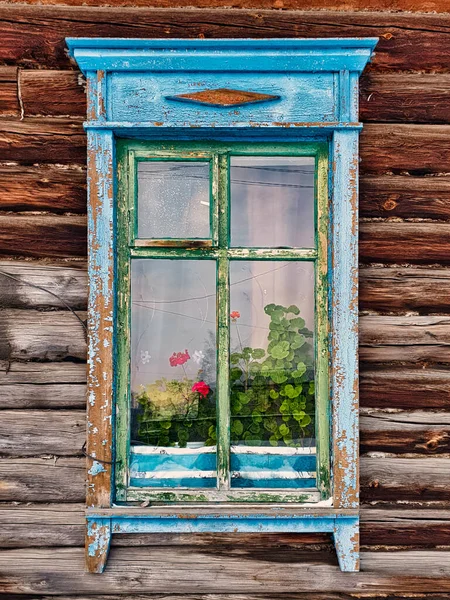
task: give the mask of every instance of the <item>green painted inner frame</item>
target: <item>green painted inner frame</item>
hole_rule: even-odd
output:
[[[233,143],[217,142],[154,142],[118,139],[116,150],[117,161],[116,200],[117,205],[115,278],[117,282],[114,370],[115,374],[115,502],[243,502],[317,502],[331,498],[330,441],[330,365],[328,295],[329,288],[328,243],[329,239],[328,146],[326,142],[279,143],[263,142]],[[156,488],[133,488],[128,486],[128,463],[130,448],[130,305],[131,292],[130,262],[133,257],[146,258],[211,259],[217,262],[217,459],[218,489]],[[316,406],[317,488],[296,490],[287,488],[270,490],[230,489],[230,423],[229,378],[230,329],[229,320],[229,260],[286,260],[315,262],[315,358]],[[230,155],[269,156],[306,156],[315,158],[315,248],[230,248],[230,192],[229,161]],[[198,244],[199,240],[153,240],[143,244],[136,239],[137,173],[137,162],[143,160],[209,160],[211,165],[211,238],[207,246]]]

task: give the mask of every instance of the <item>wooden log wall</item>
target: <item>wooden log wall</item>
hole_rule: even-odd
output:
[[[78,0],[67,0],[71,6],[44,6],[54,0],[46,0],[43,5],[3,4],[0,13],[0,594],[11,600],[151,600],[344,600],[367,598],[450,600],[450,17],[445,0],[415,2],[416,9],[441,13],[262,10],[268,8],[301,8],[296,0],[235,0],[239,10],[144,8],[133,0],[116,0],[111,7],[73,6]],[[362,572],[355,575],[341,574],[327,535],[140,535],[115,537],[107,570],[101,577],[83,573],[85,459],[83,455],[85,424],[86,340],[83,325],[87,300],[86,241],[85,135],[81,126],[85,111],[85,82],[67,56],[63,37],[72,36],[163,37],[277,37],[380,36],[376,58],[361,80],[360,108],[365,126],[361,141],[360,254],[360,297]],[[307,1],[300,4],[305,8],[374,8],[374,2]],[[377,1],[377,7],[394,10],[412,8],[408,0]],[[219,6],[216,0],[198,0],[198,6]]]

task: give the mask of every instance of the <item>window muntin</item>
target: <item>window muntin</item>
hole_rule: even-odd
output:
[[[327,215],[326,181],[327,163],[326,146],[319,144],[204,144],[171,144],[168,150],[163,143],[158,150],[134,143],[135,149],[124,148],[124,162],[132,175],[137,162],[148,159],[183,160],[186,156],[205,151],[207,145],[212,165],[212,238],[217,241],[217,247],[197,247],[194,239],[179,240],[175,247],[168,241],[167,245],[158,242],[157,247],[141,247],[124,219],[119,226],[122,251],[118,270],[125,274],[134,260],[209,260],[216,262],[217,272],[217,336],[218,354],[216,395],[217,403],[217,483],[211,491],[208,475],[214,475],[211,461],[215,448],[205,446],[201,451],[190,446],[189,451],[202,455],[196,465],[206,472],[195,483],[202,488],[196,492],[191,478],[167,478],[162,485],[148,486],[152,473],[142,476],[141,489],[130,475],[136,472],[136,454],[139,464],[148,464],[148,456],[156,449],[132,444],[130,456],[130,433],[128,421],[122,417],[118,419],[118,450],[121,457],[121,467],[117,468],[118,499],[138,500],[145,498],[155,499],[210,500],[316,501],[329,496],[328,387],[328,328],[326,307],[327,281],[326,273]],[[316,397],[314,426],[318,433],[316,447],[312,436],[295,447],[285,444],[283,449],[268,445],[255,461],[265,461],[270,477],[260,478],[259,482],[238,476],[247,445],[232,444],[230,429],[232,414],[230,403],[230,374],[229,363],[231,330],[230,315],[233,311],[230,302],[230,274],[233,264],[258,263],[264,260],[276,263],[303,263],[305,267],[312,269],[316,289],[313,300],[315,317],[313,326],[315,339],[313,345]],[[230,165],[235,157],[278,157],[283,160],[297,155],[314,163],[314,248],[234,248],[230,242],[230,200],[232,186]],[[126,378],[120,377],[118,383],[118,402],[127,411],[131,399]],[[130,215],[136,208],[136,190],[123,175],[122,180],[128,191]],[[182,456],[179,460],[187,465],[189,461],[183,454],[188,454],[187,449],[163,446],[163,453]],[[129,343],[119,344],[119,361],[126,360],[129,353]],[[284,464],[289,477],[277,477],[274,467],[279,468]],[[123,296],[123,311],[129,312],[128,300]],[[170,498],[163,490],[171,487]],[[236,460],[241,461],[235,470]],[[162,480],[154,478],[156,484]]]

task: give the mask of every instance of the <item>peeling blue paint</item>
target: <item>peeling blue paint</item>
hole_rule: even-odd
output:
[[[89,474],[93,476],[100,474],[98,473],[106,472],[106,470],[98,461],[94,461],[91,468],[88,471]]]

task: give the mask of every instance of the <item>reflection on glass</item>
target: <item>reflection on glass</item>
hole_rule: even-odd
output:
[[[314,487],[316,467],[314,413],[314,264],[309,262],[253,261],[233,261],[230,266],[230,347],[231,457],[232,487],[289,488]]]
[[[230,160],[231,174],[231,246],[270,247],[314,247],[314,183],[315,161],[312,157],[240,156],[232,156]]]
[[[209,179],[209,162],[169,161],[139,161],[138,166],[138,237],[162,239],[171,238],[179,239],[196,238],[210,238]]]
[[[132,486],[181,487],[211,487],[216,485],[216,384],[215,295],[216,266],[214,261],[203,260],[133,259],[131,267],[131,345],[132,440],[130,474]]]

